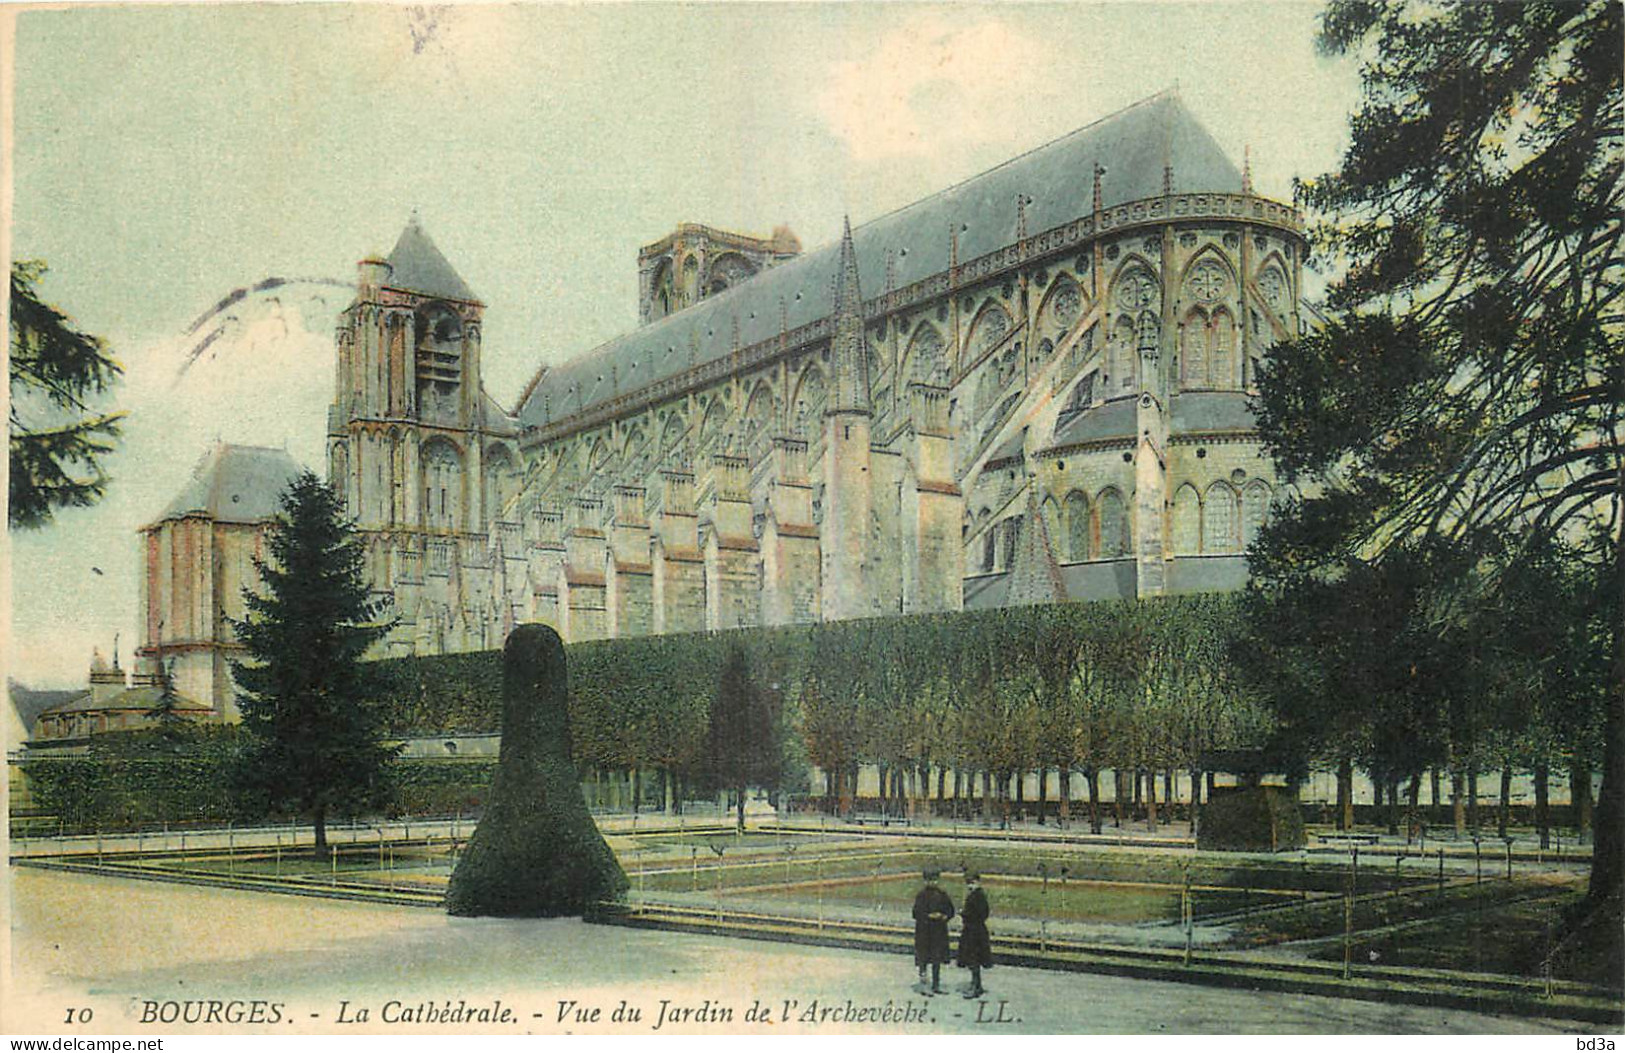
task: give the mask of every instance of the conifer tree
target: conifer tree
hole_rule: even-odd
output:
[[[718,787],[736,792],[737,829],[744,830],[746,793],[749,786],[776,788],[781,775],[782,761],[779,695],[755,682],[744,648],[735,646],[729,650],[720,675],[715,700],[711,708],[709,730],[709,770]]]
[[[192,725],[191,719],[179,708],[180,697],[175,686],[173,663],[159,666],[159,697],[150,712],[150,717],[154,721],[161,736],[170,742],[174,742],[184,737]]]
[[[40,300],[35,287],[46,266],[38,261],[13,262],[10,279],[9,525],[13,528],[41,527],[59,507],[91,505],[103,495],[108,481],[99,459],[112,451],[123,413],[104,413],[93,408],[92,401],[109,388],[122,371],[99,338],[80,332],[69,317]]]
[[[291,483],[267,538],[270,559],[256,562],[265,591],[243,590],[248,617],[235,628],[252,661],[234,664],[242,722],[248,739],[239,773],[241,790],[274,808],[289,808],[314,822],[317,855],[327,853],[326,822],[331,814],[379,800],[395,748],[382,745],[376,716],[364,700],[361,654],[389,628],[378,621],[379,603],[369,596],[363,577],[363,546],[342,514],[342,500],[308,470]]]

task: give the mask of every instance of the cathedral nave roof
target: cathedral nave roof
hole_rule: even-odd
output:
[[[964,263],[1004,248],[1018,241],[1017,197],[1026,197],[1027,232],[1033,236],[1092,213],[1094,166],[1103,166],[1102,191],[1105,208],[1162,194],[1165,166],[1172,167],[1177,188],[1184,191],[1240,192],[1242,174],[1174,93],[1162,93],[1017,157],[974,177],[852,229],[862,284],[873,295],[882,291],[889,256],[897,289],[948,270],[950,225],[958,229],[958,260]],[[838,241],[782,263],[715,296],[624,335],[540,374],[518,411],[522,425],[538,427],[573,415],[604,401],[727,355],[737,346],[748,346],[830,315],[840,248]]]

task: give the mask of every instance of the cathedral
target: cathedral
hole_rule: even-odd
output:
[[[892,213],[846,228],[839,242],[807,252],[784,226],[765,239],[688,223],[638,252],[639,326],[597,348],[538,370],[511,412],[481,386],[482,302],[414,219],[388,255],[361,261],[355,299],[339,319],[327,470],[367,543],[369,579],[398,619],[380,651],[392,655],[496,648],[517,622],[546,621],[568,641],[997,606],[1235,589],[1246,580],[1244,549],[1267,516],[1278,485],[1246,403],[1261,358],[1273,342],[1298,333],[1305,235],[1294,207],[1255,194],[1250,181],[1172,93],[1155,96]]]

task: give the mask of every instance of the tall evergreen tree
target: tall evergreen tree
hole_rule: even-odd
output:
[[[150,718],[154,722],[161,737],[171,743],[185,737],[192,728],[192,721],[179,707],[180,697],[176,688],[172,662],[159,666],[159,697],[150,711]]]
[[[367,647],[387,632],[389,626],[376,620],[380,608],[363,583],[363,546],[342,514],[342,502],[332,489],[307,470],[290,485],[268,537],[269,560],[256,561],[265,591],[243,590],[248,617],[235,628],[252,661],[233,664],[244,729],[248,737],[240,771],[241,790],[276,808],[289,808],[312,819],[318,856],[327,853],[326,822],[330,814],[378,800],[395,748],[383,746],[373,710],[365,704],[360,659]]]
[[[1266,582],[1430,545],[1484,560],[1508,539],[1532,550],[1555,538],[1567,543],[1600,588],[1619,588],[1625,468],[1625,375],[1620,298],[1625,289],[1621,7],[1615,1],[1427,4],[1332,0],[1323,17],[1320,44],[1330,54],[1353,54],[1362,61],[1363,95],[1340,171],[1303,186],[1305,202],[1325,218],[1314,234],[1341,277],[1331,288],[1327,326],[1277,351],[1260,374],[1259,425],[1287,481],[1309,479],[1323,488],[1266,530],[1250,561]],[[1625,877],[1625,653],[1618,624],[1592,885],[1593,897],[1618,904]]]
[[[776,788],[782,771],[782,753],[779,693],[756,682],[743,647],[730,648],[721,671],[715,700],[711,708],[709,728],[709,773],[718,786],[736,793],[738,830],[744,830],[747,787]]]
[[[79,331],[68,316],[40,299],[35,286],[47,268],[39,261],[13,262],[10,275],[9,525],[13,528],[38,527],[48,522],[57,508],[90,505],[103,495],[108,481],[99,459],[112,451],[123,413],[104,413],[92,407],[95,397],[105,392],[123,371],[98,338]]]

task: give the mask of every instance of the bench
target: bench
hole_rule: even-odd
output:
[[[1337,845],[1373,845],[1377,843],[1380,835],[1368,833],[1333,833],[1315,835],[1319,843]]]
[[[873,815],[850,815],[845,818],[846,823],[857,825],[879,825],[883,827],[894,825],[910,825],[910,821],[907,817],[872,814]]]

